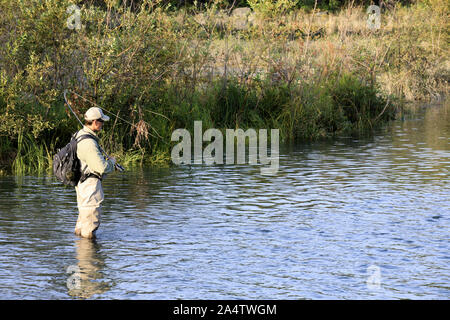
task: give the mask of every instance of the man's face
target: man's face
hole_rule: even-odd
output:
[[[100,119],[98,119],[93,121],[93,130],[94,132],[98,132],[102,129],[104,121]]]

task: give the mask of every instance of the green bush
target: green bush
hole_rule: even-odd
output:
[[[345,75],[331,82],[328,86],[334,105],[338,108],[342,109],[343,114],[351,123],[356,124],[358,128],[363,128],[367,126],[371,126],[373,121],[378,120],[390,120],[395,118],[395,108],[389,108],[389,102],[386,98],[379,94],[378,90],[374,86],[364,83],[353,76]]]
[[[186,128],[192,130],[194,121],[201,120],[204,128],[279,128],[284,140],[294,140],[327,137],[357,128],[369,127],[393,117],[393,110],[388,100],[380,95],[378,89],[359,80],[355,76],[331,77],[324,80],[310,79],[272,80],[271,74],[246,82],[241,78],[227,75],[209,79],[201,73],[205,63],[215,59],[209,48],[210,43],[219,36],[213,32],[208,33],[188,16],[181,27],[177,16],[167,13],[165,7],[149,1],[140,1],[130,8],[117,1],[95,2],[76,1],[82,10],[81,29],[70,29],[66,23],[73,13],[65,11],[74,1],[64,0],[23,0],[15,2],[0,0],[0,126],[0,163],[12,160],[12,169],[18,174],[49,167],[56,148],[66,144],[79,125],[64,103],[63,91],[69,89],[69,98],[74,111],[80,118],[89,107],[100,105],[112,118],[101,134],[102,143],[109,152],[129,164],[143,163],[146,158],[159,163],[166,160],[171,148],[170,138],[173,129]],[[279,13],[290,9],[295,1],[277,2]],[[253,4],[269,5],[269,1],[258,1]],[[207,37],[199,38],[200,32],[207,33]]]

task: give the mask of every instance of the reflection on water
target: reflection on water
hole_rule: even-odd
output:
[[[109,288],[109,283],[104,281],[102,271],[105,266],[104,258],[101,253],[101,245],[95,240],[81,238],[76,240],[75,241],[77,263],[76,268],[72,268],[73,272],[69,272],[71,276],[77,278],[74,285],[68,285],[68,294],[71,296],[81,298],[89,298],[95,294],[100,294],[106,292]]]
[[[332,141],[286,146],[280,150],[280,167],[277,176],[262,176],[257,165],[181,166],[162,169],[131,170],[121,174],[112,174],[104,181],[105,201],[97,242],[81,239],[72,233],[77,217],[75,190],[62,186],[50,177],[2,177],[0,181],[0,298],[10,299],[284,299],[448,298],[450,294],[449,240],[450,212],[450,110],[447,106],[428,109],[414,119],[390,124],[371,137],[362,139],[342,138]]]

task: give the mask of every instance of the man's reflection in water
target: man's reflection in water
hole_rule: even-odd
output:
[[[84,238],[80,238],[75,241],[77,259],[78,263],[77,265],[79,269],[77,273],[72,275],[78,277],[79,281],[69,289],[69,295],[77,298],[88,299],[95,294],[100,294],[109,290],[110,286],[103,278],[102,270],[104,269],[105,265],[104,258],[100,252],[101,246],[95,240]]]

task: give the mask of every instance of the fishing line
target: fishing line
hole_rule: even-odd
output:
[[[65,90],[69,91],[82,99],[87,102],[100,108],[108,113],[133,127],[137,127],[135,128],[138,129],[137,124],[132,123],[127,120],[100,106],[94,102],[86,98],[71,90]],[[153,126],[144,120],[140,120],[142,121],[146,124],[155,132],[157,136],[153,136],[150,132],[149,135],[155,138],[160,138],[163,142],[167,144],[167,143],[159,133],[153,127]],[[159,113],[151,111],[152,110],[144,110],[165,118],[166,119],[170,121],[170,119],[163,115]]]
[[[84,126],[80,119],[78,117],[73,110],[70,105],[66,97],[67,89],[64,92],[64,97],[65,101],[68,106],[70,110],[81,125],[82,127]],[[121,172],[122,172],[125,170],[123,166],[122,167],[119,163],[115,163],[115,167]],[[107,158],[110,158],[106,152],[98,145],[98,148],[99,146],[101,152],[104,153]]]

